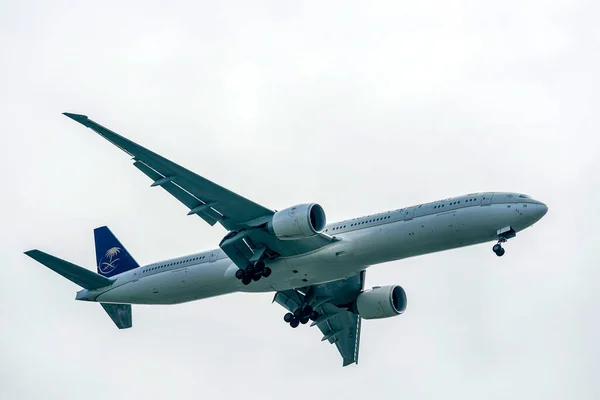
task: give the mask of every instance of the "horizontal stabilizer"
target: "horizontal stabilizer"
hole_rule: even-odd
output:
[[[126,329],[132,327],[132,308],[130,304],[119,304],[101,303],[101,305],[119,329]]]
[[[32,250],[25,252],[25,254],[78,285],[86,289],[95,289],[111,285],[113,281],[112,280],[99,275],[89,270],[43,252],[38,250]]]

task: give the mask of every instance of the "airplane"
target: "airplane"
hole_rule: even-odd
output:
[[[365,290],[365,270],[372,265],[492,241],[496,242],[491,250],[499,257],[505,254],[504,243],[541,219],[549,210],[545,204],[525,194],[508,192],[474,193],[327,224],[324,209],[317,203],[299,204],[277,212],[253,202],[145,148],[80,114],[63,113],[68,117],[94,131],[131,156],[135,167],[152,180],[151,186],[160,187],[186,206],[189,214],[197,216],[213,227],[217,222],[228,231],[217,248],[141,266],[105,225],[94,230],[97,273],[38,250],[29,250],[25,254],[83,288],[76,295],[76,300],[99,302],[118,328],[123,330],[132,326],[132,304],[177,304],[237,292],[275,292],[273,301],[288,310],[282,319],[293,328],[312,322],[323,334],[322,340],[335,344],[343,360],[343,367],[358,362],[361,320],[388,318],[402,314],[407,308],[407,292],[399,285],[378,286]]]

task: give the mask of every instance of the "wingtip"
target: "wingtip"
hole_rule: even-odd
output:
[[[36,249],[30,249],[32,250],[25,251],[24,254],[28,256],[33,258],[34,255],[40,251]]]
[[[72,113],[63,112],[62,114],[76,121],[85,125],[87,123],[88,119],[89,118],[85,115],[78,114]]]

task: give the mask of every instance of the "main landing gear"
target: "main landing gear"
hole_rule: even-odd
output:
[[[299,324],[306,324],[310,320],[315,321],[319,317],[319,313],[313,309],[310,305],[305,305],[307,306],[297,308],[293,313],[289,312],[284,315],[284,322],[289,323],[292,328],[295,328],[299,326]]]
[[[244,285],[248,285],[252,281],[258,281],[262,277],[269,277],[272,272],[270,268],[265,266],[265,263],[260,260],[249,266],[244,270],[240,269],[237,270],[235,275],[237,279],[241,280]]]

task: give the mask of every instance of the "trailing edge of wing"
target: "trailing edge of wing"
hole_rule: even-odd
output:
[[[95,289],[111,285],[113,280],[107,278],[97,274],[89,270],[43,252],[38,250],[32,250],[25,252],[25,254],[52,270],[80,286],[86,289]]]

